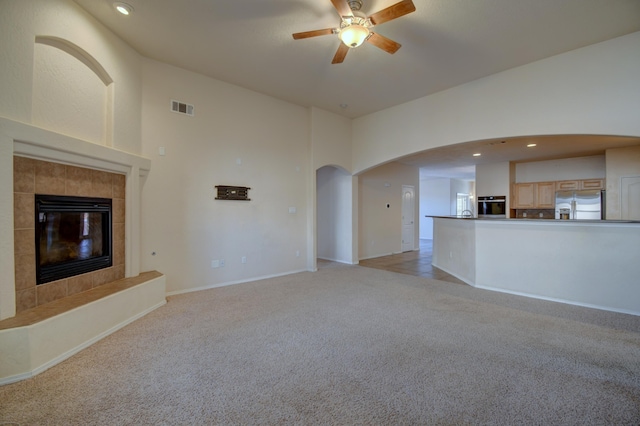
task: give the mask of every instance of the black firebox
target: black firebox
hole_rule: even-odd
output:
[[[35,194],[35,236],[36,258],[36,283],[41,284],[105,268],[112,266],[112,199],[45,195]]]

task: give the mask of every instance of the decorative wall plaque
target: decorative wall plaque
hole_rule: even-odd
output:
[[[248,192],[251,188],[247,187],[235,186],[230,186],[216,185],[215,188],[217,188],[217,193],[216,200],[233,200],[250,201],[250,198],[248,198]]]

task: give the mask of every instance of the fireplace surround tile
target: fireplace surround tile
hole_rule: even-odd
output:
[[[14,155],[14,242],[16,309],[17,313],[75,294],[80,293],[125,277],[125,193],[126,179],[125,175],[98,170],[84,168],[22,157]],[[41,285],[36,285],[35,272],[35,250],[34,193],[54,195],[66,195],[111,198],[116,208],[113,213],[113,267]]]
[[[31,228],[35,229],[34,220],[34,215],[35,203],[33,194],[27,193],[14,193],[14,229],[27,229]]]
[[[125,199],[112,199],[113,219],[113,223],[125,223]]]
[[[113,198],[113,187],[111,174],[103,171],[95,170],[91,170],[91,192],[93,197],[109,198]]]
[[[115,266],[124,265],[125,261],[125,253],[123,241],[117,241],[119,242],[114,241],[113,246],[113,265]]]
[[[113,181],[112,180],[113,188],[113,199],[125,199],[126,176],[122,175],[114,174],[112,175]]]
[[[19,192],[30,193],[34,192],[35,178],[35,167],[36,161],[25,157],[14,157],[14,192]]]
[[[35,287],[36,285],[36,277],[34,265],[35,265],[35,253],[28,254],[15,255],[15,282],[16,290],[23,290]]]
[[[16,292],[16,311],[19,312],[36,307],[36,290],[35,286],[29,289]]]
[[[35,229],[20,229],[14,231],[14,249],[16,255],[25,254],[31,254],[35,256]]]
[[[91,273],[88,273],[68,278],[68,288],[67,286],[68,295],[71,295],[89,290],[93,288],[93,278]]]
[[[53,282],[37,286],[36,288],[37,294],[37,304],[42,305],[56,300],[61,299],[67,296],[67,290],[68,280],[64,279]]]
[[[116,281],[125,278],[125,266],[126,265],[122,264],[113,267],[114,273],[114,278],[113,276],[114,281]]]
[[[91,196],[91,189],[92,185],[91,178],[91,170],[83,168],[71,166],[66,166],[66,195],[77,196]]]
[[[120,243],[124,242],[125,236],[125,228],[124,223],[113,223],[113,243]],[[122,244],[122,248],[124,251],[124,244]]]
[[[41,194],[60,195],[64,195],[66,190],[65,186],[66,178],[66,166],[62,164],[41,161],[37,161],[35,169],[35,193]]]
[[[115,272],[113,267],[109,267],[111,268],[107,268],[92,272],[93,280],[93,287],[95,287],[109,283],[115,281]]]

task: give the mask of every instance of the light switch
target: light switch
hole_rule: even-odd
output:
[[[289,213],[291,214],[295,214],[297,211],[296,207],[289,207]]]
[[[165,156],[165,147],[161,146],[160,148],[159,146],[159,155],[161,156]]]

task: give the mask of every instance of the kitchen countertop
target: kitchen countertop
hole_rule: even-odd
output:
[[[463,216],[449,215],[451,216],[442,216],[426,215],[425,217],[435,218],[450,219],[476,220],[479,221],[506,222],[532,222],[551,223],[568,224],[575,223],[580,224],[578,223],[607,224],[618,224],[622,223],[635,224],[640,224],[640,221],[636,220],[570,220],[550,219],[528,218],[482,218]]]

